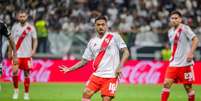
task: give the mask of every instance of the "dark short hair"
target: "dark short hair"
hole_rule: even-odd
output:
[[[180,17],[182,17],[182,14],[178,11],[173,11],[170,13],[170,17],[171,16],[175,14],[179,16]]]
[[[18,11],[18,15],[19,13],[23,13],[28,14],[27,11],[28,10],[22,9]]]
[[[95,24],[98,20],[105,20],[107,23],[107,18],[105,16],[101,15],[102,16],[98,16],[95,20]]]

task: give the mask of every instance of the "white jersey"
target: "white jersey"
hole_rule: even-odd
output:
[[[118,33],[110,32],[106,32],[104,36],[101,38],[97,37],[97,36],[91,39],[88,44],[86,49],[82,57],[83,58],[89,60],[95,59],[99,52],[101,47],[101,45],[103,41],[107,35],[108,34],[114,35],[110,42],[102,59],[100,63],[97,68],[97,70],[92,74],[99,77],[108,78],[115,78],[115,72],[120,63],[120,59],[119,50],[123,48],[127,47],[125,43],[121,37]]]
[[[17,24],[14,24],[11,30],[11,32],[13,36],[15,43],[16,45],[17,43],[17,42],[25,29],[27,29],[28,25],[31,29],[27,34],[23,40],[18,50],[17,51],[17,57],[22,58],[31,57],[32,53],[32,39],[33,39],[37,38],[37,34],[35,29],[34,26],[28,23],[27,23],[23,26],[22,27],[20,23],[15,23]]]
[[[176,49],[174,57],[171,57],[170,60],[173,58],[173,60],[169,62],[171,63],[168,65],[176,67],[188,66],[193,65],[193,61],[189,62],[187,62],[187,54],[191,49],[191,44],[192,38],[196,36],[194,32],[193,32],[189,26],[182,24],[181,23],[181,27],[182,31],[181,31],[178,43],[176,47]],[[175,35],[175,29],[173,28],[171,28],[168,33],[169,40],[171,44],[171,49],[173,53],[173,46]]]

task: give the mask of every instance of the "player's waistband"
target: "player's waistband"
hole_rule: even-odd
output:
[[[188,68],[194,65],[189,65],[187,66],[168,66],[168,68]]]
[[[109,79],[113,79],[117,77],[112,76],[103,76],[92,73],[94,74],[90,75],[98,78]]]
[[[30,57],[18,57],[18,59],[23,59],[21,60],[27,59],[25,60],[29,59],[33,59]]]

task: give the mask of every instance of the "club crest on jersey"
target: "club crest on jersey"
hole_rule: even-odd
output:
[[[109,43],[109,38],[105,38],[104,42],[105,41],[107,43]]]

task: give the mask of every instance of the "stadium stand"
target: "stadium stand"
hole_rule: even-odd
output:
[[[180,11],[184,16],[183,20],[186,24],[190,25],[201,41],[201,0],[179,0],[176,2],[173,0],[0,0],[0,19],[4,21],[10,27],[16,22],[15,13],[20,9],[26,9],[29,13],[29,21],[35,24],[41,17],[47,22],[48,38],[48,51],[44,53],[38,53],[35,57],[43,57],[60,58],[64,56],[69,56],[74,58],[78,58],[81,54],[85,48],[88,40],[95,35],[95,31],[93,29],[93,23],[95,17],[101,14],[107,15],[109,22],[109,26],[111,30],[120,32],[122,36],[126,41],[132,55],[131,58],[136,59],[160,59],[160,55],[159,51],[163,48],[163,44],[167,42],[168,16],[169,12],[176,9]],[[200,59],[201,50],[199,46],[196,53],[197,59]]]

